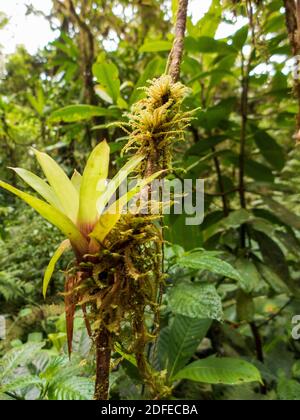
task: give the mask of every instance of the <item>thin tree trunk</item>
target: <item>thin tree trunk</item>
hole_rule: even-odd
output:
[[[96,338],[96,376],[95,389],[94,400],[108,400],[109,392],[109,377],[110,371],[111,349],[111,334],[104,325],[98,332]]]
[[[294,80],[294,89],[295,95],[298,101],[298,112],[296,122],[297,131],[295,136],[298,143],[300,141],[300,0],[283,0],[286,12],[286,24],[293,55],[295,59]]]

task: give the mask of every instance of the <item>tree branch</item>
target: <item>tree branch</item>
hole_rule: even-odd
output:
[[[242,83],[241,106],[241,117],[242,121],[241,126],[241,139],[240,143],[239,166],[239,188],[240,204],[243,209],[246,209],[245,181],[245,174],[246,146],[247,134],[248,112],[248,105],[249,83],[249,75],[251,63],[252,51],[247,64],[245,64],[245,59],[243,55],[242,60],[242,78],[241,85]],[[246,226],[242,224],[241,229],[241,249],[245,248],[246,244]]]
[[[184,42],[187,18],[188,0],[180,0],[179,2],[178,9],[176,25],[175,30],[175,38],[172,50],[169,57],[168,68],[168,73],[172,78],[174,82],[178,81],[180,74],[180,68],[183,54],[184,46]]]
[[[295,95],[298,101],[297,129],[296,139],[299,143],[300,139],[300,82],[299,78],[300,58],[300,0],[283,0],[286,12],[286,25],[291,46],[293,55],[295,58],[294,85],[294,89]]]

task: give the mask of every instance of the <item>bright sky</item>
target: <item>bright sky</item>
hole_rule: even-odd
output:
[[[0,43],[5,54],[9,54],[14,52],[18,44],[23,44],[31,54],[35,53],[39,47],[46,45],[49,41],[54,39],[55,35],[51,30],[48,22],[41,17],[36,17],[32,15],[26,17],[26,4],[32,4],[37,8],[47,13],[51,8],[52,0],[0,0],[0,11],[5,13],[10,20],[8,25],[4,29],[0,31]]]
[[[51,30],[48,22],[42,17],[37,17],[32,15],[26,16],[26,4],[31,4],[38,9],[48,14],[52,4],[52,0],[0,0],[0,11],[4,12],[10,19],[9,24],[0,33],[0,43],[5,54],[9,54],[14,52],[18,44],[23,44],[30,53],[34,54],[40,46],[42,47],[55,38],[55,34]],[[212,0],[190,0],[189,12],[194,21],[198,21],[208,9]],[[229,28],[222,27],[219,31],[219,36],[226,36]]]

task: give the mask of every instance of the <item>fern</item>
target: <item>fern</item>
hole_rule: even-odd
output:
[[[93,380],[83,377],[71,377],[64,381],[57,381],[55,386],[51,387],[48,392],[48,396],[49,400],[88,400],[92,399],[93,394],[94,390],[94,385]]]
[[[3,296],[4,300],[8,301],[15,300],[20,297],[24,295],[24,292],[26,287],[25,283],[18,278],[18,271],[15,271],[11,272],[0,272],[0,297]]]
[[[16,369],[19,367],[25,366],[29,364],[44,345],[44,343],[29,343],[24,345],[10,351],[4,356],[0,362],[0,386],[4,380],[6,381],[10,376],[14,375]]]

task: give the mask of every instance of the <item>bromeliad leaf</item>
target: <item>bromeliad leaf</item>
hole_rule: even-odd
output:
[[[43,281],[43,295],[45,299],[46,297],[48,286],[52,277],[56,265],[59,259],[60,259],[64,252],[71,248],[71,244],[69,240],[65,240],[67,241],[62,242],[58,249],[55,252],[53,256],[50,261],[45,273]]]
[[[77,190],[78,194],[80,193],[80,189],[82,180],[82,175],[76,170],[75,170],[72,176],[71,181],[76,190]]]
[[[65,214],[75,223],[77,222],[78,211],[79,207],[79,198],[78,193],[76,189],[70,180],[65,173],[55,161],[51,157],[44,153],[35,150],[36,157],[46,176],[49,183],[52,187],[56,194],[61,204],[64,209]]]
[[[138,166],[144,158],[144,155],[135,156],[129,160],[108,185],[106,189],[98,200],[97,203],[98,214],[102,214],[106,206],[109,202],[117,190],[120,186],[126,179]]]
[[[74,247],[77,251],[83,254],[87,251],[88,247],[88,243],[84,237],[70,219],[58,210],[41,200],[17,189],[2,181],[0,181],[0,186],[10,192],[14,194],[20,198],[28,204],[34,209],[44,218],[55,226],[63,233],[67,236]]]
[[[63,209],[58,198],[55,193],[52,187],[48,185],[45,181],[36,175],[29,171],[21,168],[10,168],[33,189],[38,193],[50,204],[61,211],[63,211]]]
[[[151,176],[137,183],[137,185],[131,190],[125,194],[118,200],[111,205],[106,212],[100,218],[93,231],[89,236],[95,239],[99,242],[102,243],[105,238],[109,233],[113,229],[120,219],[124,208],[130,201],[132,199],[148,184],[161,175],[165,171],[159,171]],[[101,209],[98,204],[98,211]]]
[[[96,223],[98,218],[97,203],[99,197],[105,188],[105,182],[108,176],[110,149],[106,141],[103,141],[94,149],[89,158],[82,177],[80,191],[80,200],[78,221],[82,231],[87,233],[90,232],[90,226],[92,226]]]
[[[262,381],[260,373],[255,366],[243,360],[230,358],[209,358],[197,361],[190,364],[175,375],[173,379],[186,379],[198,382],[213,384],[238,385],[251,382],[260,382]]]

